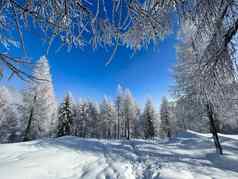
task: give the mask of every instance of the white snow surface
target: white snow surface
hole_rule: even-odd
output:
[[[210,134],[202,134],[190,131],[179,134],[176,138],[169,141],[161,140],[134,140],[130,141],[122,140],[107,140],[85,139],[69,136],[53,139],[45,139],[22,143],[6,144],[0,144],[0,179],[117,179],[177,179],[238,179],[238,135],[220,135],[224,152],[224,156],[218,156],[215,152]]]

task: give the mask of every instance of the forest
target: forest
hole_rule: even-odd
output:
[[[199,132],[209,132],[209,121],[206,108],[198,100],[195,104],[190,97],[185,96],[176,100],[169,101],[166,97],[163,98],[159,109],[156,108],[152,99],[148,98],[144,108],[138,105],[131,91],[118,85],[117,93],[114,100],[105,95],[101,102],[93,101],[89,99],[83,99],[75,100],[73,96],[70,92],[66,93],[62,102],[58,103],[55,97],[51,76],[50,69],[47,58],[43,55],[37,62],[34,68],[32,76],[39,79],[46,79],[43,81],[33,82],[27,85],[24,90],[19,91],[13,88],[1,87],[0,92],[1,105],[0,109],[1,113],[1,121],[0,125],[1,129],[1,143],[27,141],[37,139],[44,137],[60,137],[66,135],[70,135],[88,138],[123,139],[138,138],[152,139],[158,137],[171,137],[176,136],[176,133],[189,129]],[[215,124],[218,132],[230,134],[236,134],[238,131],[238,126],[237,111],[238,103],[234,102],[227,102],[225,106],[220,106],[222,111],[216,113]],[[236,84],[231,84],[228,86],[236,89]],[[177,91],[178,87],[173,87],[174,93]],[[175,73],[177,73],[177,67],[175,64]],[[230,97],[234,97],[234,95],[229,93]]]
[[[0,178],[32,178],[67,178],[71,179],[80,178],[84,179],[99,178],[105,179],[124,178],[154,179],[163,178],[185,178],[189,179],[200,178],[238,178],[238,152],[237,136],[238,132],[238,92],[237,66],[238,52],[238,0],[44,0],[0,0],[0,144]],[[74,50],[99,51],[107,51],[105,68],[110,68],[118,54],[125,57],[119,53],[121,48],[128,49],[127,53],[132,56],[138,53],[149,53],[152,48],[159,49],[165,40],[171,38],[175,43],[175,61],[172,66],[173,84],[167,94],[158,101],[154,101],[152,96],[142,106],[134,96],[135,92],[119,83],[114,97],[106,96],[100,101],[95,101],[89,98],[76,99],[77,94],[67,92],[57,101],[53,84],[51,72],[56,66],[51,68],[47,60],[53,52],[61,51],[70,53]],[[23,89],[15,87],[7,87],[5,80],[10,81],[16,79],[21,80],[25,85]],[[162,62],[166,62],[167,56],[156,67],[156,71],[163,70]],[[30,54],[38,54],[37,61]],[[70,168],[63,168],[64,163],[68,163]],[[39,49],[44,52],[39,59]],[[32,172],[24,172],[29,166]],[[74,64],[76,69],[76,61],[66,61]],[[39,45],[35,38],[41,39]],[[88,70],[97,70],[87,66]],[[145,67],[145,73],[151,69]],[[56,59],[54,64],[61,64]],[[145,86],[153,85],[145,82]],[[59,163],[54,162],[60,157]],[[32,50],[35,44],[37,49]],[[14,172],[9,173],[12,168]],[[57,151],[60,155],[56,156]]]

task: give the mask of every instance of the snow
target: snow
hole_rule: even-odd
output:
[[[233,135],[225,134],[218,133],[219,136],[224,138],[228,138],[236,140],[238,140],[238,135],[234,135],[233,133]],[[189,130],[186,130],[189,132],[193,134],[194,134],[206,137],[210,137],[211,139],[212,135],[211,133],[201,133]]]
[[[215,152],[210,134],[202,134],[191,131],[180,133],[176,138],[169,141],[165,140],[134,140],[130,141],[122,140],[107,140],[85,139],[69,136],[53,139],[45,139],[22,143],[4,144],[0,144],[0,178],[7,179],[95,179],[132,179],[136,178],[153,179],[212,179],[233,179],[238,178],[238,140],[236,135],[220,135],[224,151],[224,156],[218,156]]]

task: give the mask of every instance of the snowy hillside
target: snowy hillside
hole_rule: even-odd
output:
[[[113,140],[109,141],[92,139],[82,139],[70,136],[54,139],[41,140],[23,143],[5,144],[0,144],[0,178],[3,179],[81,179],[112,179],[116,178],[125,179],[143,178],[190,179],[210,179],[214,178],[219,179],[233,179],[238,178],[238,136],[228,136],[224,135],[221,137],[224,148],[224,156],[217,156],[213,148],[213,143],[209,135],[203,135],[189,131],[189,132],[180,134],[177,138],[170,141],[146,141],[142,140],[124,141],[117,141]]]

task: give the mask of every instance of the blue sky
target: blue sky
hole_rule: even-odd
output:
[[[154,102],[158,105],[162,96],[169,96],[169,92],[170,88],[173,83],[172,72],[171,68],[175,62],[176,58],[175,46],[176,40],[176,34],[174,33],[169,36],[156,47],[152,46],[150,48],[141,50],[135,54],[124,47],[120,47],[113,59],[112,63],[106,67],[105,65],[111,54],[111,50],[100,49],[93,50],[89,47],[82,49],[73,49],[68,52],[67,49],[61,49],[58,53],[57,51],[59,44],[53,43],[52,47],[47,56],[50,64],[54,87],[56,96],[59,101],[63,98],[64,94],[68,91],[72,92],[76,99],[87,97],[94,100],[100,101],[105,94],[113,98],[116,94],[118,84],[125,88],[129,88],[138,102],[143,105],[147,97],[152,98]],[[46,44],[40,39],[41,35],[37,31],[31,32],[26,31],[23,35],[28,56],[34,61],[40,58],[40,56],[45,55],[46,49]],[[11,81],[1,80],[0,84],[22,88],[26,87],[28,84],[14,77]],[[17,49],[10,49],[11,53],[18,56],[23,54]],[[175,32],[176,30],[176,20],[173,20],[173,26]],[[111,9],[110,1],[106,1],[108,2],[107,6]],[[92,10],[96,10],[96,5],[92,7]]]
[[[132,51],[124,47],[120,47],[113,59],[112,63],[106,67],[105,65],[111,54],[111,50],[101,49],[92,50],[88,47],[81,49],[72,49],[69,53],[66,49],[56,52],[57,45],[53,45],[48,56],[49,63],[50,63],[55,92],[58,100],[61,100],[63,96],[67,91],[71,91],[76,98],[85,97],[95,100],[101,100],[105,93],[113,98],[116,93],[117,85],[120,84],[124,87],[129,88],[132,92],[134,96],[140,104],[144,104],[147,97],[151,97],[156,104],[160,104],[160,100],[163,95],[168,95],[170,87],[172,84],[172,75],[171,68],[175,61],[176,56],[175,49],[176,36],[172,34],[164,40],[156,47],[151,46],[149,49],[145,49],[133,55]],[[34,62],[36,60],[45,53],[45,46],[38,37],[29,33],[26,33],[25,38],[28,54]],[[2,81],[1,83],[20,88],[22,88],[27,85],[19,79],[14,78],[9,82]]]
[[[63,51],[57,54],[49,54],[49,60],[51,65],[55,88],[58,96],[62,96],[65,91],[70,90],[74,95],[78,96],[89,97],[98,100],[102,98],[104,94],[108,94],[110,96],[114,96],[116,91],[117,85],[119,84],[130,89],[135,97],[140,103],[144,103],[146,97],[151,96],[157,104],[162,95],[168,95],[168,91],[172,81],[171,67],[175,61],[175,37],[171,36],[160,44],[156,51],[152,46],[150,49],[144,50],[134,55],[130,50],[124,48],[120,48],[114,57],[113,61],[109,66],[105,67],[105,65],[111,53],[110,51],[106,51],[103,49],[99,49],[94,52],[88,48],[83,51],[75,49],[68,53]]]

